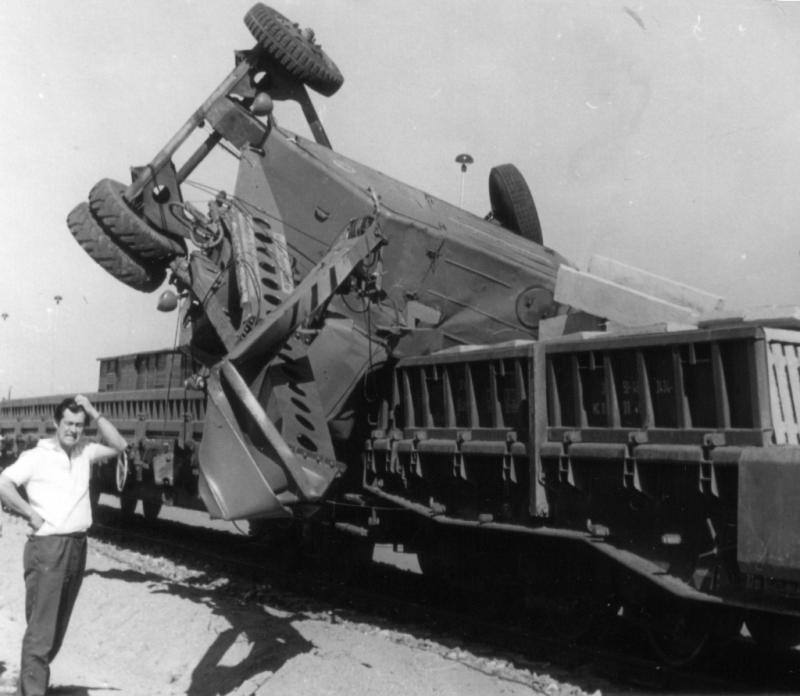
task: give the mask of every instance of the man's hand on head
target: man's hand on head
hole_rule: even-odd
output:
[[[74,401],[78,405],[86,412],[88,417],[95,421],[99,414],[99,412],[93,406],[87,397],[82,394],[80,394],[75,397]]]

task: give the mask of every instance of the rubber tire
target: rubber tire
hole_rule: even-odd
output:
[[[177,256],[186,254],[186,247],[183,240],[163,234],[138,215],[130,206],[123,196],[125,185],[111,179],[102,179],[92,189],[89,194],[89,204],[94,216],[121,246],[130,250],[141,259],[166,263]]]
[[[162,266],[153,265],[137,258],[116,243],[93,216],[88,204],[84,202],[74,208],[67,217],[67,224],[74,238],[90,257],[110,274],[133,289],[143,292],[151,292],[157,289],[166,279],[166,269]]]
[[[489,191],[492,214],[497,221],[504,227],[540,245],[544,244],[541,227],[533,197],[523,176],[514,164],[502,164],[491,169],[489,179]]]
[[[338,68],[321,48],[303,35],[298,25],[292,22],[275,10],[261,3],[257,3],[247,13],[244,18],[244,23],[265,51],[281,65],[289,74],[324,96],[331,96],[342,86],[344,79]]]
[[[689,625],[685,636],[679,635],[677,640],[674,635],[661,632],[651,627],[646,628],[648,641],[656,656],[663,664],[673,667],[684,667],[690,665],[700,658],[708,650],[712,637],[711,631],[704,631],[698,628],[699,622],[695,617],[686,615]]]

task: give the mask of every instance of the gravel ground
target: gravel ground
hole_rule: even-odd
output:
[[[570,695],[599,692],[603,685],[587,676],[565,674],[549,665],[526,662],[517,656],[483,655],[464,647],[443,644],[429,636],[409,633],[274,590],[230,581],[177,565],[167,559],[148,556],[91,539],[86,576],[63,648],[52,666],[53,693],[72,696],[261,695],[323,696],[328,694],[405,696]],[[27,528],[21,519],[5,514],[0,549],[0,694],[13,694],[19,668],[19,646],[25,626],[22,557]]]

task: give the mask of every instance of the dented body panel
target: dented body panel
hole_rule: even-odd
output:
[[[246,151],[238,175],[236,195],[255,211],[261,211],[280,234],[289,240],[296,257],[296,271],[302,278],[320,261],[352,220],[377,215],[386,244],[381,253],[381,289],[387,295],[380,310],[391,304],[393,326],[397,331],[416,328],[407,320],[419,313],[424,324],[436,327],[443,345],[496,342],[534,336],[538,319],[558,313],[552,297],[558,267],[567,261],[554,251],[534,244],[509,231],[298,136],[275,129],[270,135],[263,152]],[[550,296],[550,306],[538,306],[539,314],[529,307],[518,307],[518,298],[528,288],[540,288]]]

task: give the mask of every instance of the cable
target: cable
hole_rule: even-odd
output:
[[[207,300],[216,289],[215,286],[219,278],[230,269],[230,263],[226,264],[228,265],[223,266],[217,274],[213,281],[210,285],[208,290],[204,296],[199,300],[201,305],[205,308]]]
[[[169,369],[167,375],[167,392],[164,401],[162,428],[163,433],[167,430],[166,426],[168,418],[168,413],[171,394],[173,369],[174,367],[174,357],[177,352],[177,348],[180,320],[180,314],[177,314],[172,351],[168,354],[170,357]]]
[[[342,302],[349,311],[354,314],[362,314],[368,311],[369,307],[368,303],[365,298],[361,297],[362,301],[365,305],[363,309],[354,309],[348,302],[345,295],[339,295]]]
[[[290,224],[266,210],[246,201],[236,195],[228,195],[228,200],[244,214],[250,217],[257,217],[253,212],[257,212],[259,217],[263,217],[278,223],[291,230],[323,246],[330,246],[325,239],[311,234],[300,228]],[[205,184],[187,179],[184,183],[206,193],[216,195],[221,191]],[[288,248],[297,256],[302,258],[311,266],[315,265],[315,260],[286,239],[286,243]]]
[[[233,149],[222,139],[221,139],[216,142],[215,146],[220,148],[233,157],[238,161],[241,161],[241,153]],[[203,122],[202,131],[210,135],[217,133],[207,122]],[[206,154],[210,154],[210,152]]]
[[[319,244],[329,250],[341,235],[337,235],[333,242],[321,236],[311,234],[299,227],[290,224],[276,215],[235,195],[229,195],[228,199],[232,205],[251,218],[257,217],[254,212],[287,228]],[[303,251],[295,244],[286,239],[286,245],[296,257],[300,257],[312,267],[317,264],[315,259]],[[217,195],[219,190],[197,181],[187,180],[183,182],[206,193]],[[351,218],[345,226],[345,229],[358,221],[363,222],[366,218]],[[375,224],[380,231],[380,223],[373,218],[371,224]]]
[[[377,389],[373,383],[373,395],[368,394],[370,378],[373,373],[373,358],[372,354],[373,350],[372,327],[371,311],[366,311],[365,313],[367,328],[368,356],[368,370],[364,380],[364,386],[362,390],[362,396],[368,405],[376,402]],[[368,297],[367,300],[367,310],[368,310],[373,303]]]

